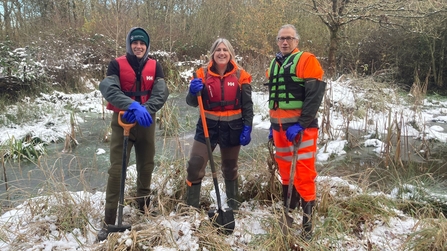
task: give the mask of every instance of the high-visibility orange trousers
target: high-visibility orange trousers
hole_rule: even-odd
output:
[[[312,201],[316,199],[316,186],[315,181],[317,174],[315,165],[316,159],[317,142],[318,134],[318,128],[306,128],[303,132],[302,137],[303,137],[297,151],[298,155],[293,183],[300,196],[306,201]],[[275,159],[278,165],[279,171],[283,185],[288,185],[292,166],[293,152],[293,143],[287,140],[285,131],[280,128],[280,131],[273,130],[273,139],[275,146],[276,153],[275,154]]]

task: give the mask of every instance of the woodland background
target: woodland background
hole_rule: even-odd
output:
[[[0,246],[15,250],[64,245],[70,240],[73,247],[94,250],[124,249],[129,239],[134,245],[177,247],[184,243],[229,251],[233,245],[246,250],[274,247],[278,250],[287,250],[289,243],[283,240],[277,220],[270,207],[257,202],[270,200],[272,194],[279,194],[280,184],[275,178],[273,164],[264,144],[240,152],[241,172],[246,167],[245,183],[241,190],[246,201],[256,198],[237,219],[244,226],[241,234],[227,242],[213,230],[196,226],[204,217],[159,217],[160,222],[169,221],[172,227],[162,226],[144,218],[128,218],[131,223],[141,225],[142,230],[123,237],[117,236],[105,243],[93,244],[103,213],[101,193],[81,193],[82,200],[68,192],[70,181],[83,186],[81,191],[98,191],[88,183],[92,177],[99,181],[107,172],[84,174],[99,169],[97,163],[108,163],[97,159],[98,154],[85,146],[92,143],[94,151],[108,140],[109,127],[105,119],[88,119],[84,112],[96,107],[104,108],[98,91],[92,91],[104,76],[110,60],[125,53],[125,37],[131,27],[140,26],[149,31],[151,42],[151,56],[161,61],[171,93],[186,91],[189,76],[182,75],[198,65],[218,36],[230,39],[242,64],[253,77],[252,87],[265,90],[265,70],[278,48],[275,39],[280,26],[287,23],[295,24],[301,37],[300,48],[315,54],[322,62],[327,78],[341,81],[332,81],[322,108],[321,138],[327,140],[321,148],[331,161],[321,167],[319,189],[316,235],[322,237],[305,250],[445,250],[447,237],[445,190],[445,126],[446,104],[434,94],[447,95],[447,61],[447,0],[156,0],[0,0],[0,131],[5,135],[31,127],[33,132],[42,130],[51,131],[51,137],[59,126],[64,146],[63,151],[45,156],[44,142],[28,133],[21,139],[12,137],[0,144],[0,151],[6,200],[0,200],[9,207],[0,207],[7,225],[0,226]],[[155,194],[162,212],[171,212],[181,198],[185,185],[183,149],[178,146],[181,131],[195,126],[183,107],[168,101],[160,113],[163,150],[158,168],[159,188],[152,191],[176,191],[179,195]],[[11,198],[34,197],[34,191],[51,195],[30,203],[25,201],[30,214],[25,216],[13,209]],[[33,174],[32,180],[43,182],[32,189],[13,188],[14,179],[27,184]],[[402,102],[401,98],[393,90],[396,83],[411,93],[410,102]],[[87,121],[100,121],[83,131],[78,128],[77,118]],[[22,158],[36,164],[30,172],[22,172]],[[379,148],[382,155],[378,160],[371,158],[371,146]],[[176,155],[172,157],[166,142],[173,142]],[[444,138],[440,142],[430,137],[434,132]],[[258,229],[257,222],[264,222],[268,228]],[[407,137],[406,133],[415,131],[418,138]],[[172,230],[180,226],[192,226],[177,232]],[[89,134],[90,128],[96,128],[98,136]],[[429,99],[417,93],[432,92]],[[294,222],[300,222],[301,213],[296,213]],[[43,161],[47,156],[58,158],[54,161]],[[353,124],[362,124],[353,134]],[[352,154],[336,159],[347,150]],[[69,164],[58,164],[66,156]],[[72,152],[79,140],[83,145]],[[355,180],[354,187],[344,179]],[[87,95],[70,95],[75,92],[83,92]],[[273,182],[279,186],[262,187]],[[79,164],[93,159],[93,164]],[[384,192],[370,194],[371,189]],[[375,142],[371,145],[364,144],[366,140]],[[213,189],[210,182],[206,192]],[[52,95],[39,95],[46,91]]]
[[[173,90],[187,84],[174,71],[173,63],[197,59],[206,54],[216,37],[227,37],[232,43],[238,55],[242,57],[241,65],[253,75],[254,85],[262,86],[265,81],[264,72],[274,54],[278,50],[275,40],[279,27],[288,22],[296,26],[301,37],[299,48],[316,54],[323,64],[327,78],[336,78],[343,74],[349,74],[355,77],[372,75],[379,81],[395,82],[405,88],[416,87],[446,95],[447,61],[447,0],[258,0],[37,0],[1,0],[0,13],[0,86],[13,93],[39,89],[39,91],[60,87],[66,91],[81,89],[80,82],[86,78],[102,79],[109,61],[125,52],[125,37],[130,27],[139,26],[145,28],[150,35],[150,48],[152,52],[160,51],[169,52],[164,72]],[[41,74],[26,74],[40,68]],[[11,99],[18,96],[10,94]]]

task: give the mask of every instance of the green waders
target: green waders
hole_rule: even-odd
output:
[[[137,181],[137,189],[136,193],[137,197],[137,202],[139,206],[139,210],[144,212],[144,208],[148,206],[150,202],[148,198],[150,192],[150,188],[152,173],[154,169],[155,145],[155,122],[148,128],[137,125],[130,130],[129,140],[127,150],[127,156],[130,156],[131,149],[134,147],[136,161]],[[116,211],[118,206],[120,187],[120,183],[122,168],[123,144],[123,129],[118,123],[118,113],[113,113],[111,125],[112,133],[110,143],[110,159],[111,165],[108,171],[109,176],[108,179],[106,191],[105,218],[106,223],[111,224],[115,223]],[[106,219],[107,219],[114,223],[108,223]],[[155,119],[155,114],[150,115]],[[114,211],[115,214],[109,213],[106,213]],[[127,162],[128,164],[129,159],[128,157]]]

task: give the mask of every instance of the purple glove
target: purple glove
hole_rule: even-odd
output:
[[[148,127],[153,123],[152,119],[150,115],[144,106],[140,105],[139,102],[135,101],[129,106],[129,108],[122,117],[126,119],[126,121],[127,121],[131,123],[135,122],[135,119],[138,123],[138,124],[144,127]],[[130,115],[131,112],[135,116]],[[134,118],[133,122],[130,121]]]
[[[250,126],[244,125],[244,127],[240,136],[240,144],[244,146],[248,145],[249,144],[251,140],[251,136],[250,136],[252,129],[252,127]]]
[[[295,143],[297,135],[302,131],[303,131],[303,129],[299,123],[296,123],[288,128],[286,132],[286,136],[289,141]]]
[[[271,126],[269,129],[269,133],[268,138],[269,140],[273,140],[273,131]]]
[[[203,85],[202,80],[201,78],[194,78],[191,82],[190,84],[189,91],[191,94],[195,95],[203,89]]]

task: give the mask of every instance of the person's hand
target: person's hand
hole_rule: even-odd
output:
[[[144,127],[148,127],[153,123],[152,119],[150,115],[145,107],[139,104],[139,102],[135,101],[128,107],[130,108],[126,111],[133,113],[138,124]],[[128,115],[129,119],[132,119],[132,116]],[[126,118],[125,118],[126,120],[128,119]]]
[[[252,127],[250,126],[244,125],[244,127],[240,136],[240,144],[244,146],[249,144],[251,140],[251,136],[250,136],[252,129]]]
[[[269,140],[273,140],[273,130],[271,126],[269,129],[269,133],[268,138]]]
[[[296,123],[288,128],[286,132],[286,136],[289,141],[295,143],[295,140],[297,136],[303,129],[299,123]]]
[[[189,91],[191,94],[195,95],[203,89],[203,85],[202,80],[201,78],[194,78],[191,82],[190,84]]]
[[[123,117],[126,121],[126,122],[130,123],[134,123],[136,120],[136,118],[133,112],[134,111],[128,110],[124,113]]]

